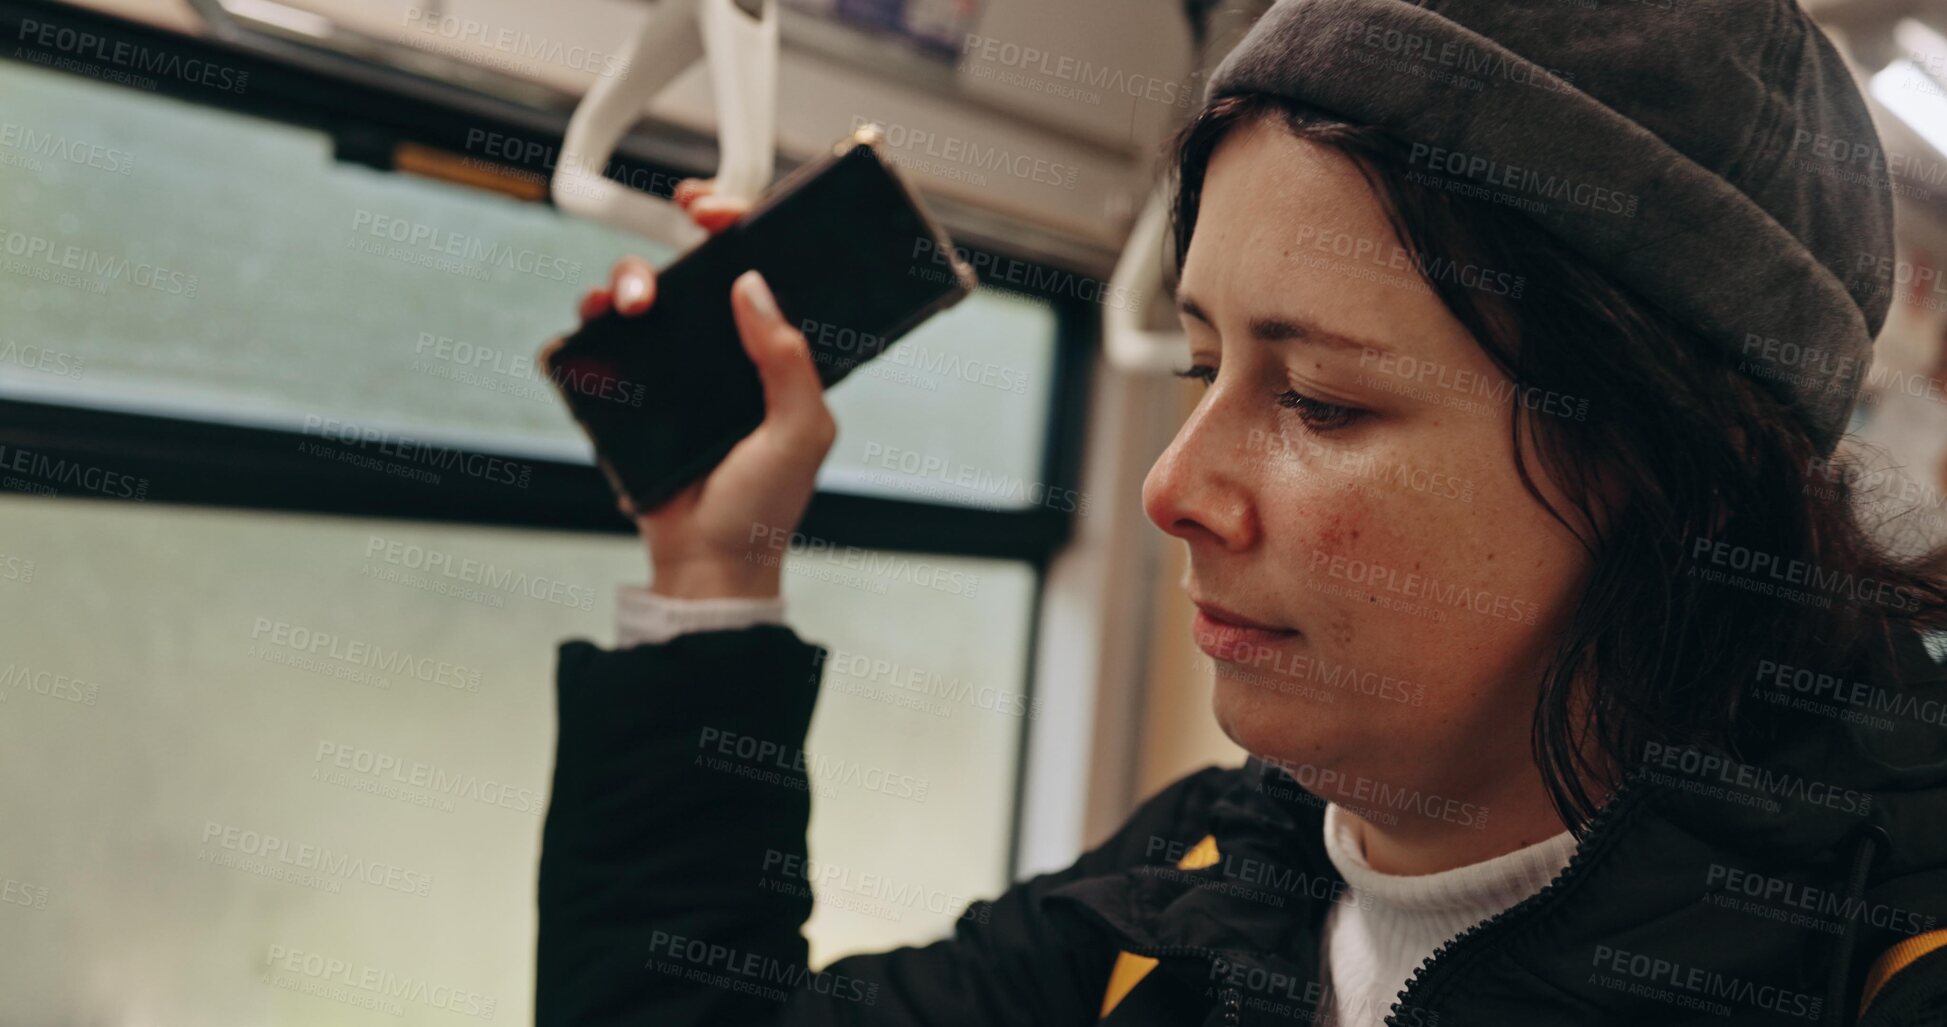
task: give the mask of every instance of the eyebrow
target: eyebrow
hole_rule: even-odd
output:
[[[1391,354],[1391,349],[1377,343],[1329,331],[1302,320],[1282,317],[1256,317],[1249,322],[1249,334],[1259,341],[1269,343],[1291,341],[1321,345],[1330,348]],[[1176,294],[1176,306],[1181,313],[1214,328],[1214,321],[1199,303],[1179,290]]]

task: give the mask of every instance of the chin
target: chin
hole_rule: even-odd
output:
[[[1255,756],[1285,764],[1337,765],[1346,733],[1339,721],[1346,698],[1320,689],[1286,684],[1284,692],[1271,689],[1262,675],[1218,663],[1214,672],[1212,707],[1217,724],[1231,740]]]

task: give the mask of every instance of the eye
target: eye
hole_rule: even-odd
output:
[[[1322,434],[1342,429],[1357,421],[1366,411],[1356,408],[1326,402],[1306,396],[1291,387],[1273,397],[1280,406],[1295,411],[1307,430]],[[1209,365],[1195,364],[1172,372],[1176,377],[1196,380],[1208,385],[1214,382],[1217,370]]]
[[[1345,428],[1356,421],[1365,411],[1354,408],[1313,399],[1302,394],[1293,389],[1288,388],[1277,396],[1278,405],[1295,411],[1307,429],[1319,433],[1327,433]]]

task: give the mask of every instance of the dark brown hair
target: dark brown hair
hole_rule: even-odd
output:
[[[1175,138],[1174,251],[1180,269],[1189,249],[1210,157],[1232,128],[1259,118],[1348,156],[1367,180],[1417,267],[1432,256],[1512,272],[1524,280],[1518,300],[1469,287],[1448,274],[1421,276],[1518,389],[1543,389],[1588,401],[1586,420],[1537,413],[1528,403],[1509,403],[1517,471],[1526,489],[1583,542],[1593,562],[1593,578],[1570,618],[1543,680],[1533,723],[1532,746],[1558,814],[1579,834],[1613,782],[1653,744],[1708,747],[1750,759],[1777,737],[1776,707],[1745,701],[1764,662],[1883,681],[1892,671],[1896,636],[1947,629],[1947,547],[1914,558],[1894,555],[1855,509],[1855,465],[1822,458],[1802,418],[1771,388],[1736,369],[1736,357],[1605,275],[1522,213],[1408,178],[1407,143],[1377,127],[1355,124],[1282,97],[1248,94],[1220,98],[1186,123]],[[1792,601],[1715,581],[1699,567],[1700,547],[1731,547],[1816,569],[1826,581],[1873,582],[1873,588]],[[1570,507],[1562,510],[1542,496],[1519,444],[1524,437]]]

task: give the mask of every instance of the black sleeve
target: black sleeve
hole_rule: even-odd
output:
[[[557,675],[558,743],[540,863],[536,1009],[538,1027],[767,1027],[771,1026],[1092,1023],[1115,953],[1079,925],[1040,915],[1039,896],[1070,880],[1144,861],[1144,838],[1180,822],[1209,795],[1222,772],[1211,769],[1185,779],[1152,800],[1114,837],[1062,871],[1017,884],[992,903],[976,903],[956,923],[955,937],[931,945],[841,959],[814,974],[800,928],[812,909],[808,890],[765,886],[765,867],[802,865],[810,806],[804,746],[825,651],[779,625],[684,635],[665,643],[609,652],[580,641],[561,646]]]

